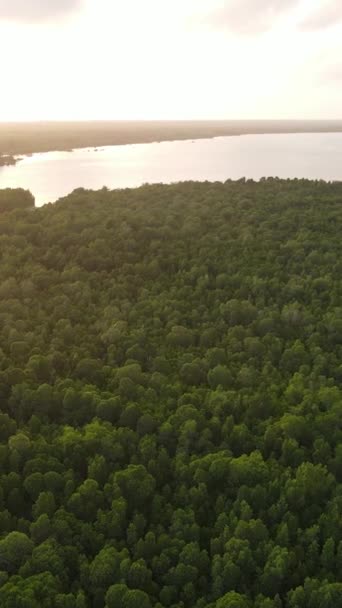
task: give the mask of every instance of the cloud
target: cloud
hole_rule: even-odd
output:
[[[0,20],[9,20],[27,23],[33,23],[49,21],[62,18],[78,9],[82,5],[82,0],[0,0]]]
[[[309,14],[307,18],[301,22],[300,26],[301,30],[312,31],[323,29],[340,24],[342,23],[342,5],[341,0],[323,0],[320,7],[316,10]]]
[[[276,22],[285,14],[298,4],[300,0],[224,0],[221,7],[209,13],[200,19],[201,24],[214,29],[228,29],[234,33],[241,34],[257,34],[271,29]]]

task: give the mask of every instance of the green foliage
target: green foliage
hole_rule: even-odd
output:
[[[250,604],[245,596],[243,596],[233,591],[228,593],[223,597],[219,599],[216,603],[216,608],[249,608]]]
[[[24,563],[31,554],[33,549],[33,543],[25,533],[14,531],[6,535],[0,542],[0,567],[4,570],[10,572],[15,572],[22,563]]]
[[[104,608],[340,608],[342,593],[342,504],[341,351],[342,331],[341,246],[342,184],[276,180],[145,186],[135,190],[89,192],[81,189],[55,204],[38,209],[17,208],[0,216],[0,605],[6,608]]]
[[[6,189],[0,190],[0,213],[11,211],[15,209],[28,209],[33,208],[35,203],[34,198],[30,192],[21,188],[15,189],[8,188]],[[12,157],[0,157],[0,168],[1,166],[1,158],[5,158],[9,159]],[[9,161],[7,164],[11,164]]]

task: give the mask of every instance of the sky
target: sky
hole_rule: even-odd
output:
[[[0,121],[58,120],[201,119],[323,119],[342,118],[342,0],[0,0],[0,53],[1,59],[0,102]]]

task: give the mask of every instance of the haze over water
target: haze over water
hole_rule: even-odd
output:
[[[106,147],[98,150],[84,149],[67,152],[52,152],[26,157],[15,166],[0,168],[0,188],[19,187],[31,190],[36,199],[36,206],[55,201],[80,186],[87,189],[136,187],[144,183],[162,182],[167,183],[187,180],[222,181],[244,177],[258,179],[262,177],[299,178],[334,180],[342,180],[342,133],[316,133],[312,134],[249,135],[190,141],[179,141]]]

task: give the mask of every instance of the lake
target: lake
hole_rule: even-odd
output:
[[[244,177],[258,179],[262,177],[299,178],[334,180],[342,180],[342,133],[315,133],[311,134],[251,135],[221,137],[210,139],[178,141],[105,147],[98,150],[90,149],[81,149],[70,152],[50,152],[24,157],[16,166],[0,167],[0,188],[19,187],[31,190],[36,199],[37,206],[54,201],[79,187],[90,189],[135,187],[145,183],[167,183],[188,180],[199,180],[222,181]]]

